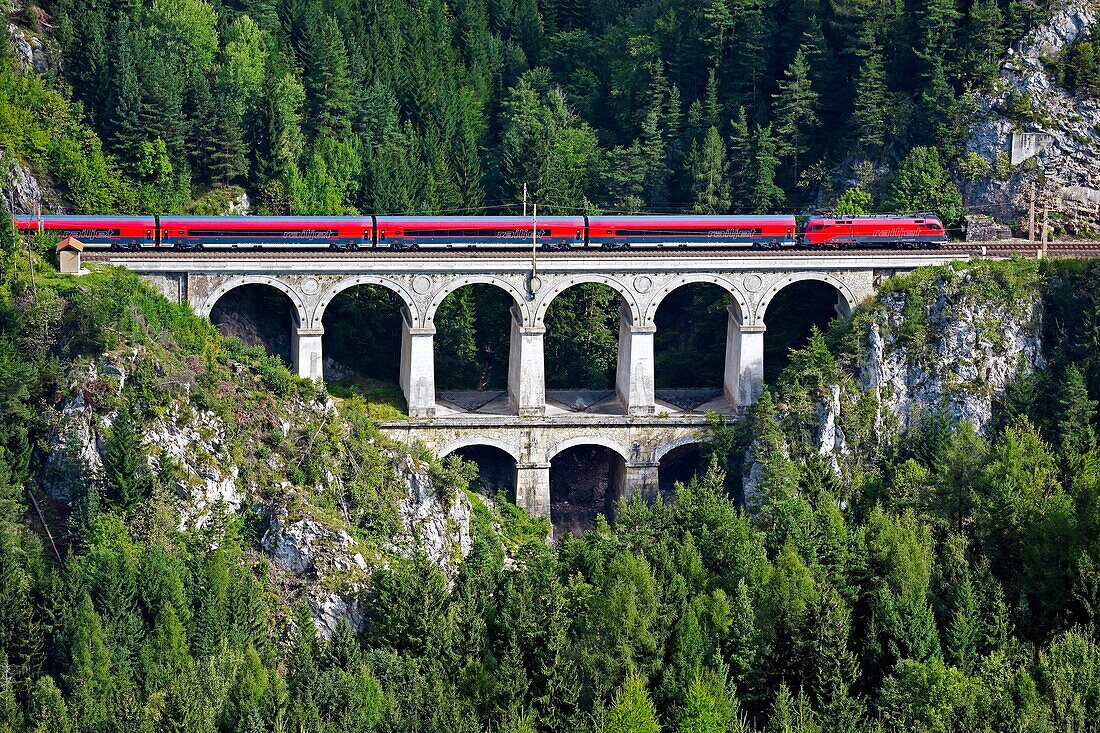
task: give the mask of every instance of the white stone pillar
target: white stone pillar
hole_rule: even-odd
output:
[[[322,342],[324,332],[323,328],[295,328],[292,332],[292,341],[291,348],[295,370],[299,377],[318,380],[323,379]]]
[[[543,516],[550,519],[550,462],[518,462],[516,469],[516,505],[534,516]]]
[[[659,463],[643,461],[626,462],[622,478],[623,484],[620,488],[619,495],[627,501],[638,493],[647,502],[656,498],[659,488],[659,477],[658,473]]]
[[[631,314],[625,307],[621,307],[616,380],[616,393],[625,410],[628,415],[652,415],[655,411],[654,384],[654,336],[656,327],[652,325],[636,325],[632,323]]]
[[[411,316],[407,309],[403,309],[400,374],[400,385],[406,399],[409,416],[414,417],[432,417],[435,413],[434,347],[435,326],[417,327],[412,324]]]
[[[544,334],[545,326],[524,326],[522,314],[514,304],[512,310],[508,382],[508,397],[511,405],[520,416],[540,416],[545,414]]]
[[[743,325],[735,306],[729,306],[724,384],[724,391],[727,399],[734,407],[751,405],[763,391],[763,342],[765,330],[764,324],[752,325]]]

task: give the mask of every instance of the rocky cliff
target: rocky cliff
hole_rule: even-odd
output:
[[[171,491],[171,505],[181,532],[206,532],[216,543],[218,525],[226,518],[242,515],[263,528],[258,548],[269,558],[287,596],[306,599],[322,635],[328,636],[342,617],[359,627],[364,619],[359,597],[369,587],[371,572],[394,558],[422,552],[451,579],[472,547],[472,501],[463,490],[454,491],[453,475],[441,480],[438,468],[374,434],[356,447],[355,420],[347,420],[333,401],[322,394],[312,401],[295,395],[282,400],[262,395],[262,412],[252,416],[269,427],[269,437],[259,437],[260,424],[230,424],[242,419],[240,411],[230,419],[202,405],[199,368],[181,370],[166,364],[147,349],[127,347],[71,366],[66,381],[67,387],[43,417],[51,428],[40,462],[40,485],[59,506],[70,506],[88,483],[100,480],[106,458],[106,447],[124,387],[130,379],[154,378],[173,395],[144,407],[140,421],[141,444],[151,473]],[[365,531],[347,484],[366,471],[373,472],[377,497],[392,513],[382,533]],[[314,477],[304,476],[300,469],[302,450],[324,454]],[[243,365],[236,365],[233,376],[249,385],[255,374]],[[242,449],[242,439],[273,446],[258,453]],[[318,444],[335,437],[332,447],[315,451],[301,444],[311,440]]]
[[[984,434],[991,426],[997,402],[1018,375],[1045,367],[1042,336],[1044,312],[1038,264],[1024,261],[1005,263],[983,262],[923,270],[888,281],[877,296],[835,332],[832,354],[820,343],[816,354],[812,345],[803,359],[794,361],[803,371],[790,374],[778,387],[776,404],[787,443],[785,450],[792,458],[811,450],[819,454],[839,477],[845,478],[859,469],[855,464],[877,454],[879,448],[911,434],[929,416],[956,424],[967,421]],[[745,456],[742,478],[746,499],[757,495],[764,473],[753,445]]]
[[[1100,103],[1075,96],[1057,84],[1049,64],[1080,38],[1086,37],[1097,24],[1098,10],[1089,0],[1072,0],[1059,9],[1048,22],[1009,49],[992,92],[977,99],[977,117],[967,140],[967,150],[981,156],[990,164],[990,172],[964,187],[967,204],[1002,221],[1026,222],[1032,189],[1036,190],[1040,207],[1045,202],[1057,211],[1066,212],[1066,227],[1076,226],[1084,232],[1095,230],[1100,222]]]

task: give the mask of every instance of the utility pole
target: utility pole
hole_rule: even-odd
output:
[[[532,245],[531,268],[531,278],[532,284],[536,282],[537,270],[536,251],[537,253],[537,204],[534,204],[532,218]]]
[[[526,217],[527,213],[527,207],[528,189],[526,181],[523,185],[523,216]]]
[[[1048,232],[1048,224],[1049,202],[1044,199],[1043,210],[1041,242],[1041,257],[1045,258],[1047,254]]]
[[[1028,237],[1029,242],[1035,242],[1035,237],[1036,213],[1035,207],[1036,199],[1036,193],[1035,186],[1033,183],[1030,190],[1029,218]]]

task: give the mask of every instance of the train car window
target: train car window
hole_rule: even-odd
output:
[[[470,237],[493,238],[518,238],[531,236],[531,229],[527,228],[487,229],[436,229],[406,230],[406,236],[435,237]],[[547,229],[539,229],[536,234],[541,237],[547,237],[551,232]]]

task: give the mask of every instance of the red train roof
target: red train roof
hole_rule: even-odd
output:
[[[377,221],[379,227],[431,227],[435,228],[458,227],[466,228],[523,227],[530,227],[534,221],[541,225],[573,226],[584,227],[584,218],[579,216],[539,216],[535,221],[531,217],[517,216],[471,217],[415,216],[378,216]]]
[[[161,227],[198,227],[207,226],[230,227],[236,229],[281,229],[360,226],[367,228],[372,227],[372,219],[368,217],[273,217],[251,216],[172,216],[166,215],[160,217]]]
[[[24,215],[15,217],[17,224],[24,227],[37,227],[40,219],[45,229],[62,229],[74,227],[93,229],[99,228],[140,227],[155,227],[155,219],[151,216],[107,216],[85,215],[53,215],[38,217]]]
[[[597,216],[589,217],[589,224],[594,227],[665,228],[718,227],[778,226],[788,226],[794,228],[795,216],[773,215],[724,216],[688,215],[676,215],[674,216]]]
[[[941,222],[937,215],[917,215],[913,216],[901,215],[861,215],[849,217],[813,217],[807,220],[807,226],[813,223],[832,224],[838,223],[867,224],[888,224],[926,222]]]

